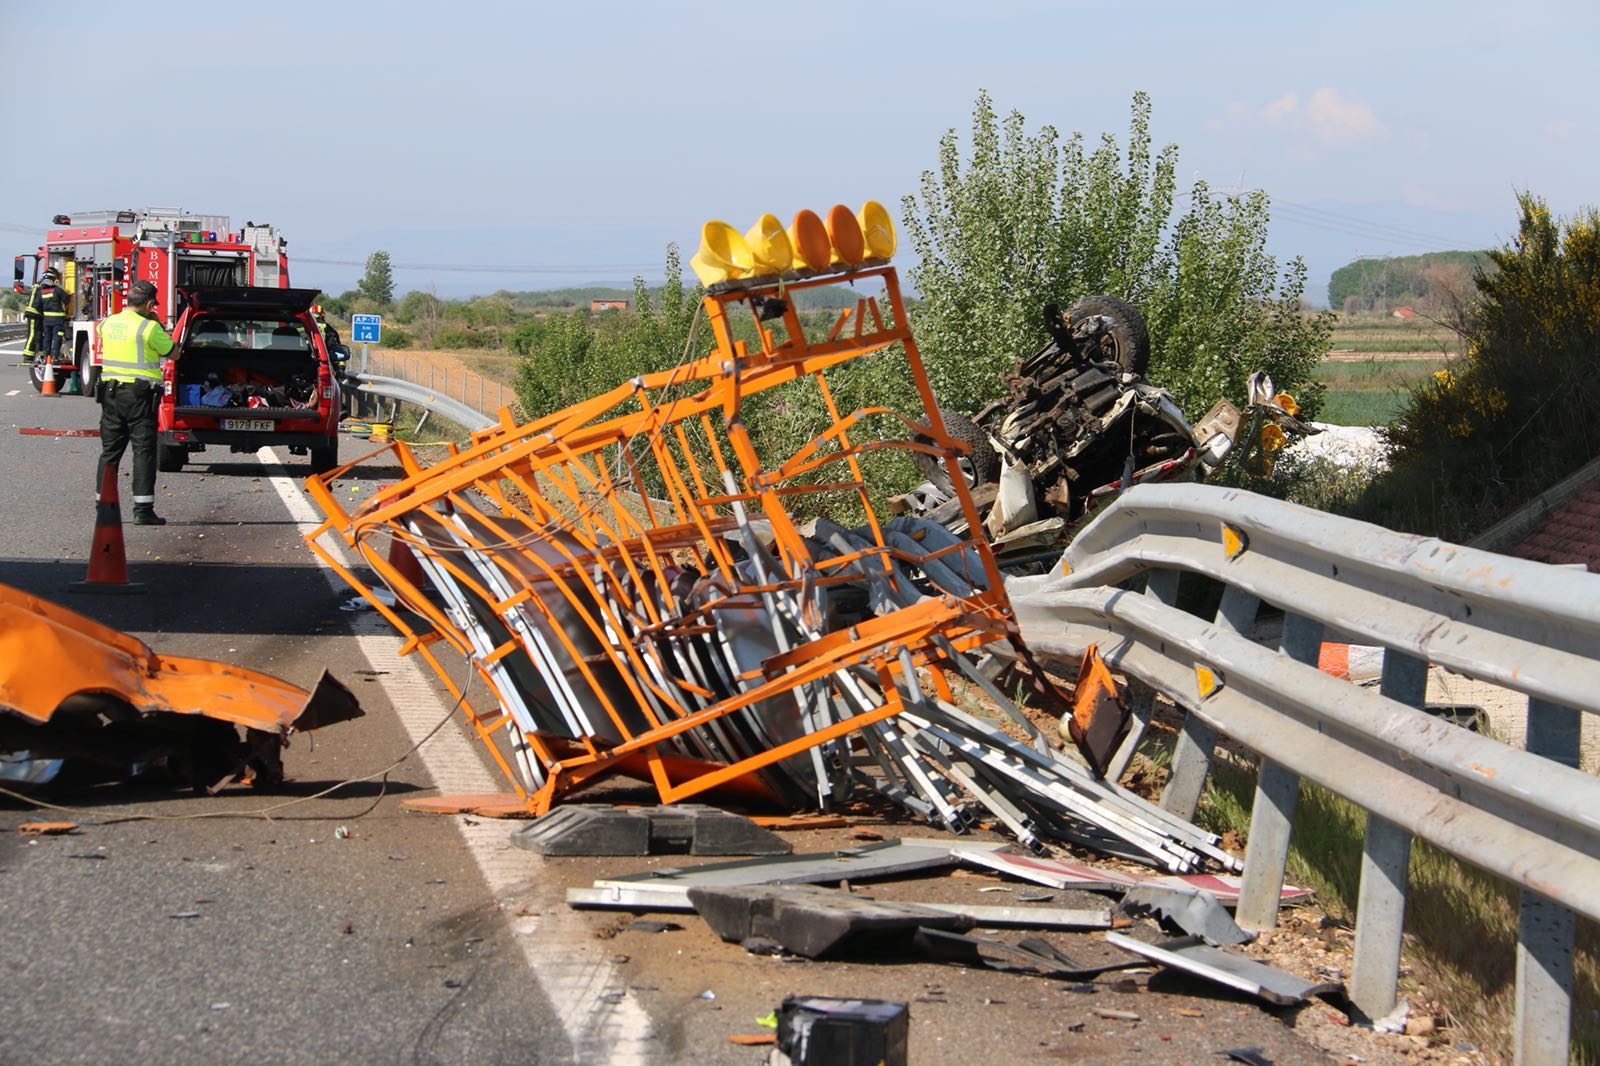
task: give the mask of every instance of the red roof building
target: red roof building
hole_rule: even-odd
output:
[[[1557,565],[1584,565],[1589,572],[1600,573],[1600,460],[1595,460],[1529,502],[1472,542],[1472,546]]]
[[[1584,564],[1591,573],[1600,573],[1600,479],[1596,479],[1566,502],[1552,510],[1544,521],[1520,542],[1506,549],[1507,554],[1553,564]]]

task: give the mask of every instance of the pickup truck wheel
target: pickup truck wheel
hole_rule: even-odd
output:
[[[940,409],[940,414],[949,435],[969,446],[972,454],[958,458],[958,462],[969,489],[998,481],[1000,466],[999,458],[983,429],[967,417]],[[919,452],[914,455],[921,475],[946,492],[952,491],[946,465],[942,459]]]
[[[320,447],[314,446],[309,449],[311,470],[315,474],[323,474],[329,472],[339,465],[338,454],[338,441],[336,437],[328,444]]]
[[[188,454],[187,449],[181,447],[163,444],[158,444],[157,451],[157,467],[159,471],[168,473],[181,471],[186,463]]]
[[[1098,350],[1088,353],[1093,360],[1119,363],[1125,370],[1143,376],[1147,371],[1150,353],[1150,345],[1147,327],[1138,311],[1125,301],[1105,294],[1081,298],[1066,311],[1068,321],[1075,322],[1090,316],[1102,316],[1109,320],[1111,326],[1098,340]]]

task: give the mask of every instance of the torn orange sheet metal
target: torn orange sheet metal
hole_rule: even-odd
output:
[[[1129,729],[1129,711],[1120,696],[1114,680],[1095,646],[1091,644],[1086,649],[1081,661],[1074,691],[1072,714],[1064,721],[1064,738],[1073,741],[1097,773],[1104,774]]]
[[[306,483],[327,520],[307,538],[310,547],[396,626],[406,650],[427,660],[532,813],[542,814],[563,797],[609,775],[641,778],[668,804],[695,796],[757,809],[831,808],[861,789],[874,789],[933,823],[961,832],[980,819],[1004,825],[1030,847],[1047,838],[1095,841],[1134,825],[1143,855],[1167,823],[1048,744],[1035,728],[1025,757],[998,751],[1009,738],[958,709],[957,693],[976,687],[1020,723],[1027,720],[968,658],[1001,640],[1027,660],[989,543],[910,515],[881,520],[863,467],[873,453],[896,450],[933,457],[944,469],[973,531],[982,529],[959,463],[968,448],[947,433],[921,362],[893,267],[848,269],[859,300],[823,322],[795,310],[796,292],[840,281],[840,275],[718,283],[700,305],[713,337],[710,355],[634,380],[519,426],[509,414],[428,466],[402,441]],[[400,464],[406,475],[350,512],[332,486],[353,467]],[[921,410],[839,406],[846,386],[859,396],[868,370],[876,378],[910,382]],[[792,411],[816,411],[826,428],[803,444],[772,430]],[[478,680],[466,699],[446,668],[451,652],[470,657]],[[1101,804],[1083,790],[1116,796],[1117,812],[1083,818],[1073,808]],[[1155,861],[1188,869],[1201,854],[1193,842]],[[955,752],[949,736],[988,757]],[[422,575],[394,561],[414,557]],[[850,525],[819,516],[849,513]]]
[[[276,754],[290,734],[353,719],[363,713],[353,694],[325,672],[311,693],[269,675],[215,661],[159,654],[135,638],[9,586],[0,587],[0,751],[26,751],[36,758],[87,758],[114,764],[142,763],[203,736],[214,751],[185,750],[185,757],[211,770],[230,750],[242,764],[259,760],[258,773],[276,774]],[[192,725],[198,718],[212,721],[214,726]],[[247,730],[243,742],[234,726]]]

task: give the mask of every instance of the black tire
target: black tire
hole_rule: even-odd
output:
[[[100,370],[92,362],[92,352],[87,335],[80,335],[77,342],[76,359],[81,393],[85,396],[93,397]]]
[[[339,466],[338,451],[338,440],[336,436],[327,445],[319,447],[314,446],[309,449],[311,470],[313,474],[324,474]]]
[[[36,391],[42,393],[45,369],[50,365],[47,357],[40,355],[36,355],[34,360],[28,367],[29,378]],[[58,390],[62,383],[58,377],[57,384]]]
[[[1111,321],[1110,332],[1102,337],[1100,351],[1091,356],[1098,361],[1117,362],[1127,371],[1143,376],[1148,368],[1150,349],[1147,327],[1138,311],[1125,301],[1112,296],[1096,295],[1077,300],[1066,312],[1068,319],[1074,322],[1089,316],[1103,316]]]
[[[186,448],[164,444],[157,444],[157,471],[168,473],[181,472],[187,460],[188,452]]]
[[[969,489],[999,481],[1000,460],[983,429],[970,419],[941,408],[940,412],[947,434],[969,446],[972,455],[959,459]],[[946,465],[941,458],[918,452],[914,454],[921,475],[947,493],[952,490]]]

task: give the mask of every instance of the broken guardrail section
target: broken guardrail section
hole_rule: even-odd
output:
[[[919,357],[893,267],[871,264],[847,272],[861,299],[809,333],[791,297],[839,277],[727,281],[711,286],[699,310],[715,338],[711,353],[518,425],[504,408],[497,424],[427,467],[400,441],[307,484],[327,520],[307,537],[309,546],[375,606],[458,698],[463,693],[444,668],[445,648],[468,657],[493,699],[460,700],[467,719],[535,815],[589,783],[620,773],[653,784],[664,804],[700,796],[744,803],[829,808],[860,788],[875,789],[933,823],[960,833],[982,817],[1038,850],[1046,839],[1078,842],[1178,871],[1235,863],[1211,836],[1124,791],[1059,750],[975,667],[972,656],[1001,641],[1027,662],[995,558],[982,536],[958,536],[925,519],[877,516],[862,467],[870,452],[896,449],[930,455],[945,464],[972,529],[982,528],[957,464],[966,447],[947,434]],[[915,417],[885,407],[839,408],[836,376],[861,359],[887,360],[913,383],[924,410]],[[753,410],[770,419],[796,409],[824,411],[829,428],[790,454],[762,455],[744,419]],[[405,476],[348,513],[331,486],[352,467],[399,463]],[[1014,722],[1020,741],[960,709],[958,691],[980,689]],[[395,598],[358,573],[334,539],[351,549]],[[813,516],[829,511],[854,515],[852,526]]]

